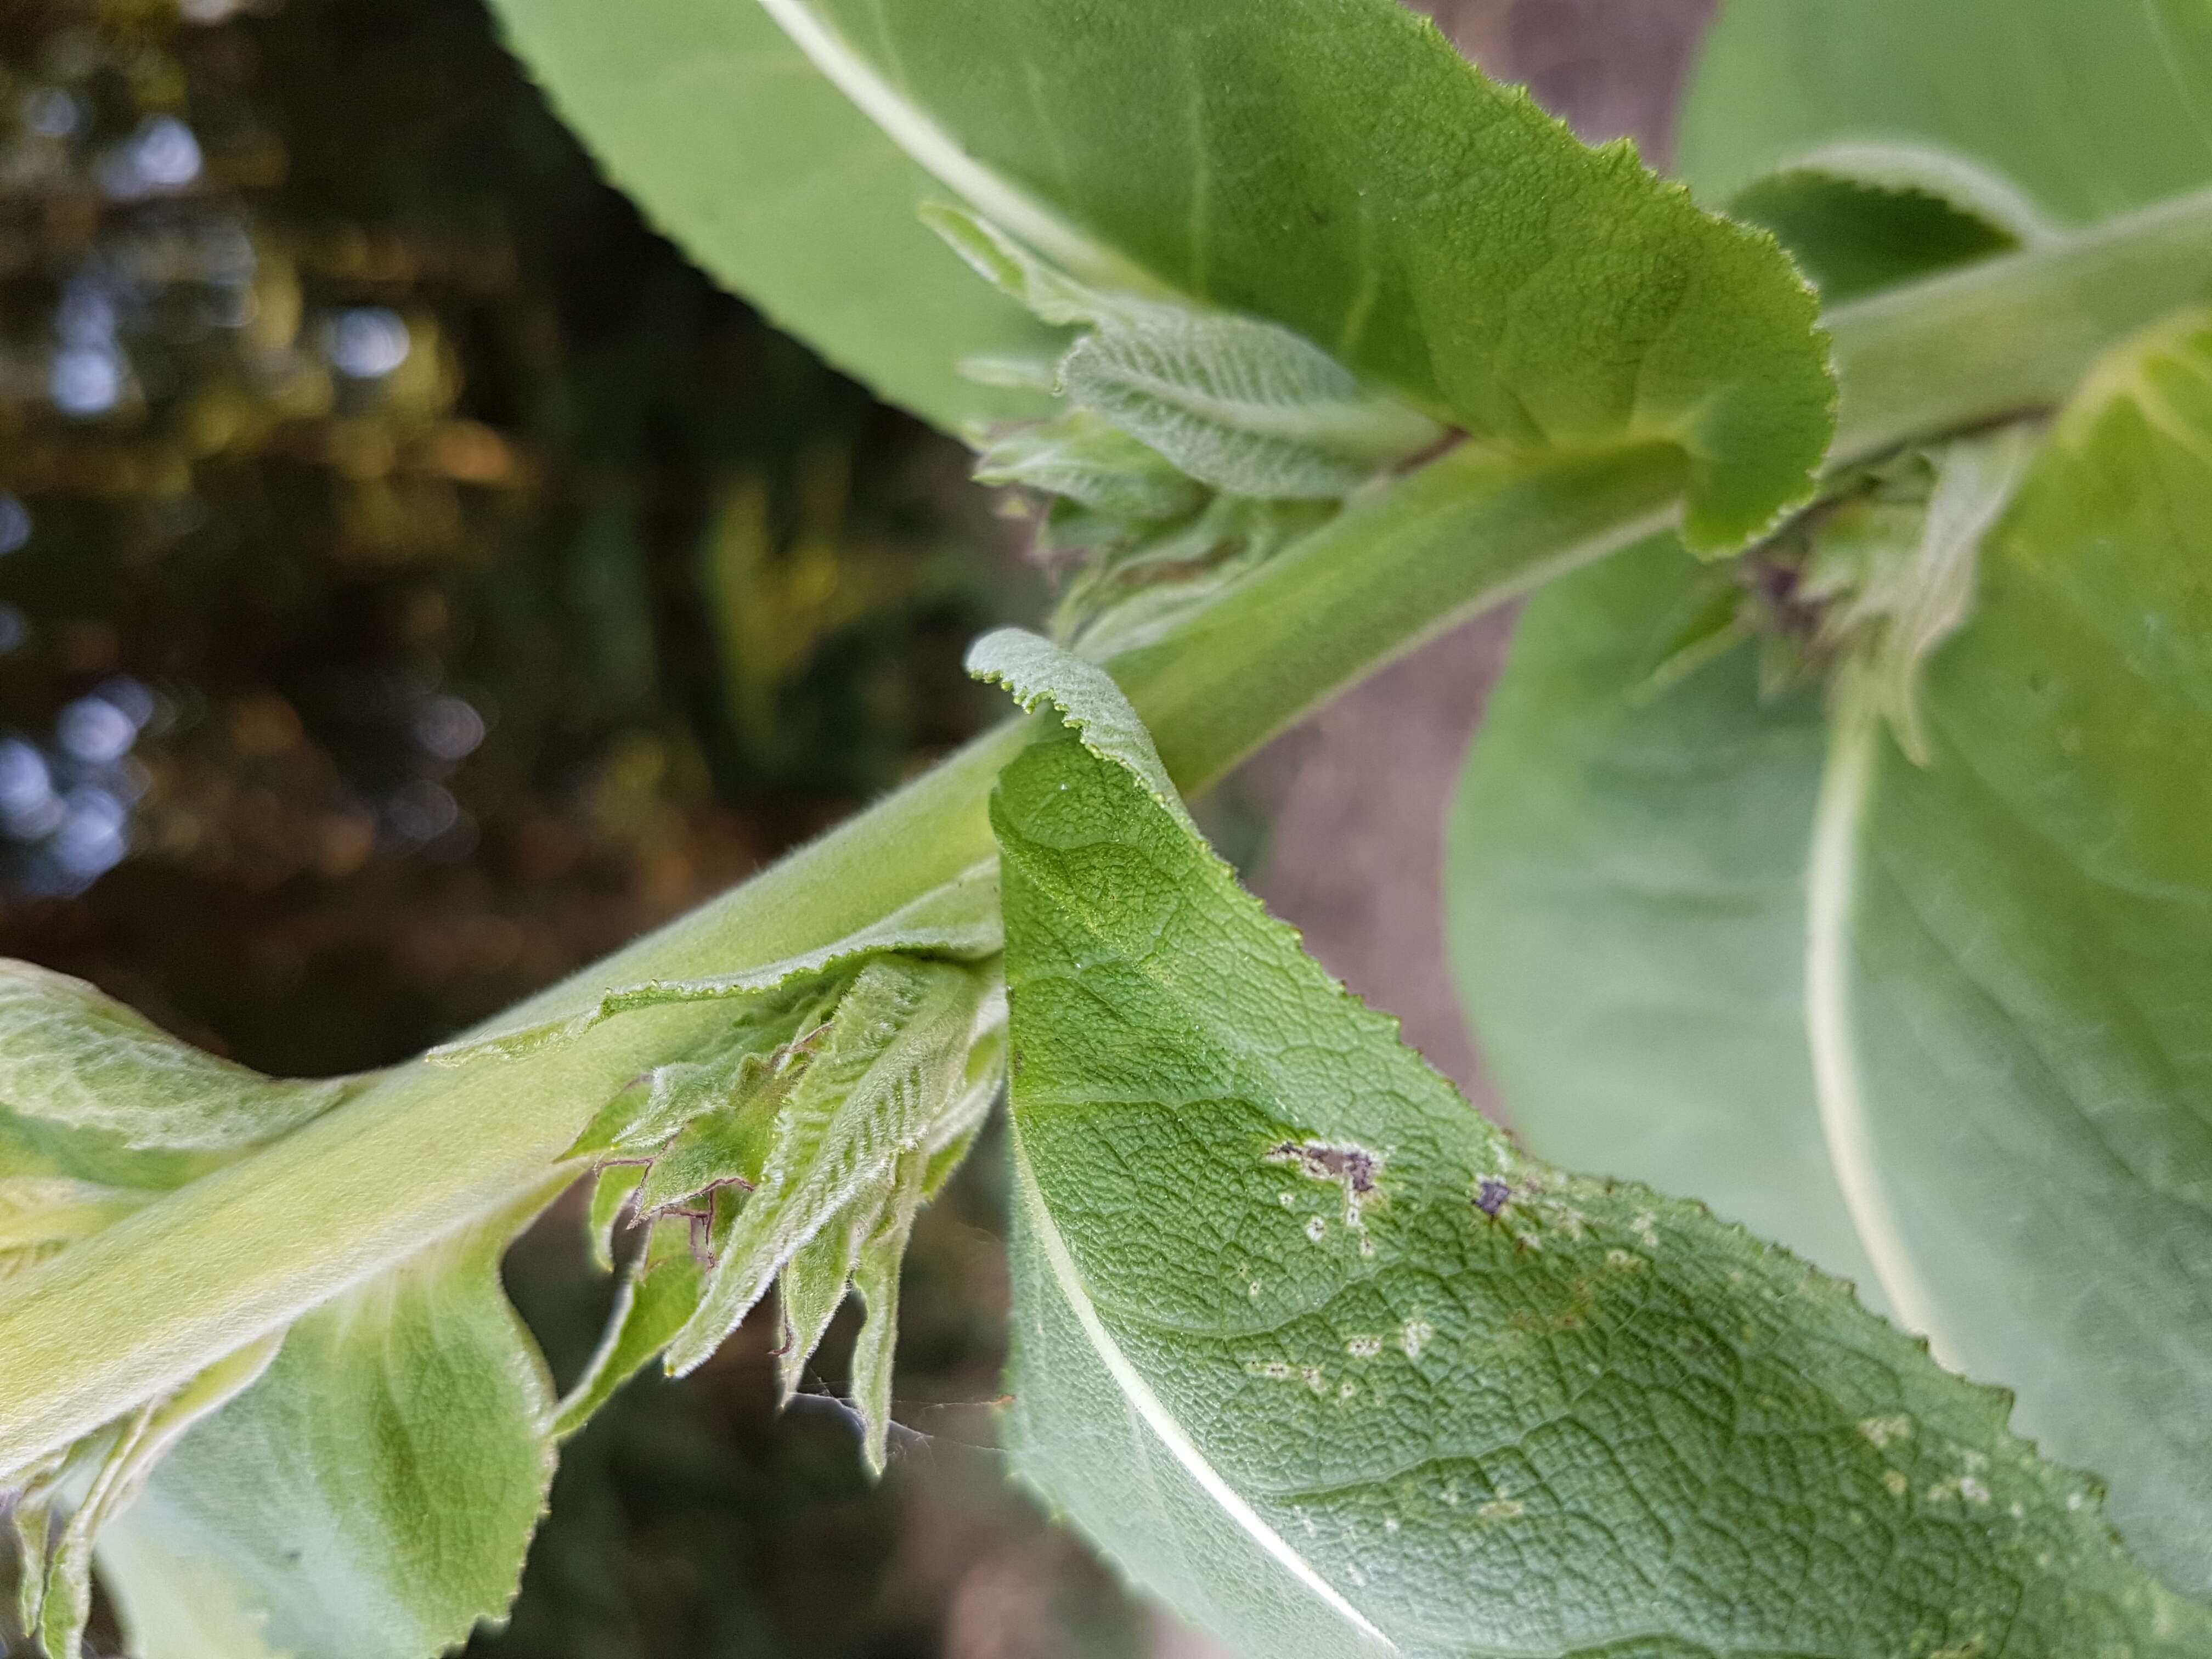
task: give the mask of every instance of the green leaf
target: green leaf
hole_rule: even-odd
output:
[[[1678,165],[1703,198],[1724,202],[1752,180],[1832,143],[1876,141],[1953,153],[1984,172],[2012,182],[2054,221],[2081,226],[2212,184],[2212,18],[2198,0],[2146,0],[2118,6],[2068,0],[1726,0],[1693,73],[1680,124]]]
[[[1384,0],[1152,0],[1074,9],[1047,0],[765,0],[810,58],[908,151],[985,216],[1089,289],[1236,313],[1294,331],[1371,386],[1494,445],[1517,450],[1585,452],[1670,442],[1688,459],[1687,535],[1701,550],[1737,546],[1804,495],[1829,438],[1831,392],[1812,301],[1765,237],[1710,217],[1643,169],[1626,147],[1589,151],[1520,93],[1489,83],[1430,26]]]
[[[1652,696],[1647,689],[1685,623],[1737,587],[1662,537],[1547,587],[1524,612],[1459,785],[1446,841],[1447,930],[1456,982],[1509,1113],[1532,1150],[1547,1159],[1692,1196],[1878,1296],[1878,1288],[1827,1162],[1803,1019],[1804,866],[1826,737],[1820,696],[1808,690],[1762,697],[1755,653],[1739,631],[1717,636],[1735,647]]]
[[[780,1099],[757,1162],[731,1163],[722,1180],[751,1188],[726,1232],[717,1225],[714,1255],[697,1313],[669,1346],[668,1368],[679,1375],[704,1362],[800,1251],[832,1224],[871,1223],[896,1185],[900,1160],[912,1153],[927,1154],[963,1138],[988,1104],[995,1076],[979,1090],[968,1071],[969,1055],[1004,1018],[994,974],[959,964],[887,955],[867,963],[840,1003],[818,1048]]]
[[[130,1633],[133,1659],[229,1659],[278,1653],[294,1659],[419,1659],[463,1642],[476,1621],[504,1616],[553,1472],[551,1387],[535,1346],[501,1291],[497,1262],[511,1235],[550,1193],[512,1214],[445,1241],[297,1322],[260,1381],[193,1427],[154,1473],[140,1501],[109,1523],[97,1541],[98,1565]]]
[[[685,980],[653,981],[606,990],[587,1010],[566,1018],[533,1024],[485,1036],[474,1036],[431,1050],[428,1057],[436,1063],[456,1065],[487,1059],[515,1057],[571,1042],[604,1022],[628,1012],[677,1003],[750,999],[788,987],[800,987],[832,971],[888,952],[973,962],[995,956],[1001,947],[995,872],[981,865],[915,899],[884,919],[824,947],[739,973]]]
[[[1267,919],[1154,786],[1155,767],[1105,757],[1084,730],[1048,735],[1006,769],[994,799],[1007,928],[1016,1181],[1014,1426],[1018,1465],[1145,1583],[1249,1655],[1759,1655],[2203,1653],[2212,1614],[2168,1593],[2120,1553],[2084,1480],[2042,1462],[2004,1430],[2005,1400],[1942,1375],[1921,1349],[1790,1255],[1644,1188],[1567,1177],[1522,1156]],[[1100,688],[1073,664],[1070,702],[1087,709]]]
[[[0,1103],[14,1115],[68,1129],[105,1134],[131,1150],[215,1151],[240,1149],[276,1138],[331,1108],[358,1085],[348,1079],[297,1081],[274,1079],[193,1048],[87,983],[26,963],[0,960]]]
[[[1860,143],[1827,145],[1743,186],[1728,202],[1732,215],[1771,229],[1792,252],[1831,307],[1877,290],[2015,249],[2051,243],[2057,234],[2036,206],[2010,185],[1954,155],[1908,145]]]
[[[1071,400],[1164,455],[1190,477],[1223,491],[1263,499],[1329,499],[1345,495],[1376,475],[1436,447],[1445,436],[1443,427],[1403,404],[1365,392],[1350,372],[1304,339],[1282,328],[1235,317],[1207,316],[1164,307],[1127,321],[1110,320],[1077,343],[1061,363],[1060,375]]]
[[[1984,551],[1975,617],[1935,659],[1922,700],[1932,763],[1914,767],[1881,731],[1865,685],[1848,684],[1822,805],[1814,867],[1811,1018],[1831,1146],[1859,1224],[1901,1315],[1954,1361],[2018,1386],[2022,1424],[2058,1455],[2093,1465],[2111,1480],[2112,1515],[2133,1545],[2182,1588],[2212,1587],[2212,1431],[2200,1407],[2212,1369],[2212,1323],[2201,1298],[2212,1253],[2212,327],[2200,315],[2125,349],[2090,377]]]
[[[553,1426],[556,1437],[564,1439],[577,1432],[622,1385],[661,1352],[696,1310],[704,1281],[704,1267],[693,1246],[694,1229],[687,1217],[670,1217],[652,1222],[644,1249],[625,1272],[601,1342],[576,1385],[562,1401]]]
[[[1202,505],[1205,491],[1158,451],[1079,409],[1053,422],[1016,429],[995,440],[978,457],[975,476],[984,483],[1020,485],[1068,497],[1098,513],[1133,520],[1181,518]]]
[[[1066,338],[981,285],[915,217],[921,204],[941,188],[826,81],[753,0],[653,0],[619,11],[590,0],[501,0],[495,6],[510,40],[617,184],[711,273],[881,395],[956,433],[980,422],[1049,413],[1048,395],[981,386],[959,371],[963,357],[1054,360]]]

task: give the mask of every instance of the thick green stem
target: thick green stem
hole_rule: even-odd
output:
[[[694,1004],[642,1011],[520,1060],[444,1069],[419,1062],[399,1067],[325,1118],[72,1248],[0,1293],[0,1479],[460,1226],[493,1213],[541,1185],[586,1117],[622,1083],[726,1017]],[[1395,483],[1223,595],[1170,639],[1114,663],[1179,784],[1195,791],[1322,701],[1462,617],[1664,527],[1677,507],[1680,460],[1658,449],[1512,463],[1462,449]],[[2075,240],[1840,309],[1829,317],[1844,389],[1838,459],[2056,401],[2100,351],[2170,310],[2212,297],[2212,195],[2172,204]],[[999,769],[1026,738],[1012,721],[980,738],[933,772],[759,876],[501,1017],[502,1028],[578,1011],[609,985],[741,969],[813,948],[868,924],[991,854],[984,802]]]
[[[2199,192],[2114,220],[2064,240],[1842,306],[1823,319],[1833,338],[1842,399],[1832,461],[1845,465],[1914,439],[2056,405],[2070,392],[2087,368],[2115,343],[2172,312],[2212,301],[2212,192]]]

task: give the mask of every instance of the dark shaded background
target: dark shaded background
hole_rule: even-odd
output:
[[[315,1074],[386,1064],[441,1038],[721,888],[954,746],[998,711],[957,665],[975,631],[1039,614],[1048,592],[951,444],[875,403],[708,283],[606,185],[499,45],[477,0],[11,0],[0,9],[0,951],[87,976],[194,1041],[270,1071]],[[898,1459],[879,1487],[866,1483],[837,1391],[849,1334],[830,1338],[818,1398],[774,1414],[766,1329],[757,1321],[691,1380],[636,1384],[570,1447],[510,1630],[470,1650],[504,1659],[1197,1655],[1200,1645],[1139,1607],[1006,1480],[990,1443],[1005,1315],[998,1148],[988,1141],[916,1234],[902,1312]],[[1255,761],[1210,810],[1220,835],[1323,959],[1482,1098],[1478,1067],[1443,973],[1435,876],[1442,806],[1509,628],[1494,617],[1453,635],[1373,681]],[[1593,138],[1634,132],[1654,154],[1705,0],[1439,0],[1430,9],[1478,62],[1532,85]],[[510,1285],[559,1371],[580,1364],[605,1306],[568,1213],[556,1212],[511,1258]]]

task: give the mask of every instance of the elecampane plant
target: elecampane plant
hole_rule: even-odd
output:
[[[772,1297],[787,1394],[849,1293],[865,1306],[851,1372],[861,1458],[879,1469],[891,1420],[900,1264],[913,1221],[1005,1102],[1015,1295],[1006,1435],[1018,1471],[1141,1586],[1243,1654],[1972,1659],[2212,1655],[2212,544],[2211,15],[2196,0],[2134,8],[1731,0],[1693,81],[1681,185],[1618,144],[1593,150],[1387,0],[501,1],[509,37],[617,180],[716,273],[878,392],[970,441],[983,481],[1026,492],[1066,580],[1052,617],[978,641],[970,665],[1027,711],[785,863],[446,1048],[373,1076],[283,1083],[192,1052],[85,985],[22,964],[0,976],[0,1459],[17,1545],[20,1638],[51,1659],[76,1655],[97,1577],[142,1659],[420,1659],[505,1613],[562,1442],[642,1367],[690,1370]],[[1520,1135],[1491,1126],[1242,890],[1182,802],[1323,698],[1458,617],[1534,592],[1451,823],[1447,897],[1458,981]],[[585,1376],[561,1399],[496,1277],[506,1242],[579,1181],[616,1310]]]

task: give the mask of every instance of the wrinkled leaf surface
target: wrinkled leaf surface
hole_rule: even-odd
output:
[[[1567,1177],[1521,1156],[1242,893],[1128,744],[1126,715],[1098,733],[1054,731],[1006,769],[994,799],[1007,922],[1016,1178],[1014,1424],[1019,1467],[1150,1587],[1249,1656],[1353,1654],[1758,1655],[2203,1653],[2212,1638],[2205,1612],[2171,1596],[2118,1550],[2084,1480],[2041,1462],[2003,1427],[2004,1400],[1943,1375],[1918,1347],[1794,1257],[1645,1188]],[[1099,686],[1080,665],[1066,674],[1072,716],[1085,720]]]

